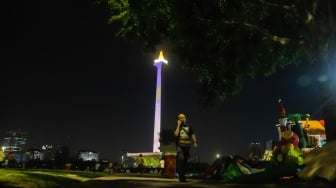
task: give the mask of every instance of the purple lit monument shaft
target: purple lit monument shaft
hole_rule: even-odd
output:
[[[162,67],[162,63],[168,64],[168,61],[164,59],[162,50],[160,53],[159,58],[154,61],[154,65],[157,69],[157,74],[156,93],[155,110],[154,129],[153,148],[153,152],[159,152],[160,145],[159,136],[161,129],[161,79]]]

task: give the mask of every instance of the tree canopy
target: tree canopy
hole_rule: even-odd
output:
[[[192,72],[196,75],[199,88],[205,102],[220,100],[224,100],[228,97],[240,92],[245,80],[260,75],[268,76],[273,74],[280,68],[284,68],[291,64],[298,64],[302,62],[330,64],[331,60],[334,55],[335,41],[335,13],[336,3],[332,0],[213,0],[206,1],[202,0],[162,0],[158,1],[140,0],[97,0],[101,2],[104,1],[111,11],[110,22],[118,23],[120,27],[116,35],[125,39],[142,41],[145,51],[155,51],[156,45],[164,43],[168,41],[173,55],[177,57],[182,68]]]
[[[269,76],[275,73],[280,69],[292,65],[303,63],[317,64],[325,69],[325,76],[321,78],[321,95],[325,122],[328,126],[327,139],[336,139],[336,82],[336,65],[335,61],[336,39],[336,1],[332,0],[202,0],[162,0],[158,1],[142,0],[91,0],[108,8],[111,14],[110,22],[116,24],[118,29],[116,36],[129,40],[142,41],[145,51],[150,52],[158,51],[157,45],[169,47],[170,57],[175,56],[183,69],[190,71],[196,76],[202,101],[209,104],[219,101],[223,101],[227,98],[240,92],[246,80],[260,75]]]

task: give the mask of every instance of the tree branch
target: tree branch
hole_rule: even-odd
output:
[[[290,42],[295,42],[292,39],[284,37],[278,37],[280,36],[270,34],[267,30],[261,27],[245,22],[236,21],[230,20],[232,21],[224,21],[225,24],[237,25],[241,25],[250,29],[252,29],[259,32],[260,33],[270,40],[277,42],[283,45],[287,45]],[[302,44],[303,42],[304,41],[299,41],[298,44]]]
[[[294,5],[292,6],[285,5],[279,4],[274,3],[266,2],[263,0],[259,0],[259,2],[268,6],[274,7],[281,8],[285,10],[295,10],[295,6]]]

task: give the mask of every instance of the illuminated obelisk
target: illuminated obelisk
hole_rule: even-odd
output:
[[[153,148],[153,152],[159,152],[160,143],[159,140],[159,136],[161,129],[161,81],[162,65],[163,63],[167,64],[168,62],[168,61],[164,59],[163,52],[161,49],[159,56],[159,58],[154,60],[154,65],[157,69],[157,74],[156,93],[155,110],[154,129]]]

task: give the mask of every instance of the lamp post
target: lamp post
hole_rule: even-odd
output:
[[[156,92],[155,111],[154,128],[153,147],[153,152],[159,152],[160,143],[159,140],[159,136],[161,129],[161,80],[162,66],[163,62],[164,64],[168,64],[168,62],[165,58],[164,60],[163,52],[161,49],[158,59],[157,59],[154,60],[154,65],[157,69],[157,75]]]

